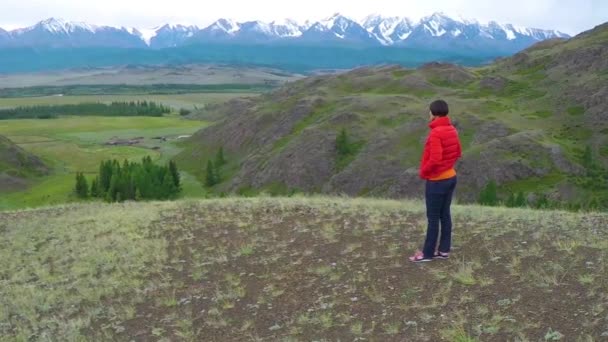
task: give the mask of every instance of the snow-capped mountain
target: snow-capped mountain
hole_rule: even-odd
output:
[[[186,41],[191,38],[200,30],[197,26],[178,25],[164,24],[166,25],[149,30],[140,30],[143,41],[149,46],[155,48],[161,48],[176,47],[181,45]]]
[[[188,43],[194,44],[196,43],[213,42],[266,43],[283,39],[290,39],[300,37],[303,33],[303,27],[294,21],[289,19],[267,23],[260,21],[251,21],[240,23],[226,19],[221,19],[196,33]]]
[[[333,43],[341,41],[348,43],[353,43],[369,45],[373,45],[378,44],[378,40],[359,23],[339,14],[332,15],[333,16],[315,23],[303,32],[301,38],[304,41],[308,43]]]
[[[458,48],[475,49],[489,51],[499,51],[504,53],[515,52],[532,45],[536,42],[552,38],[568,38],[568,35],[554,30],[544,30],[518,27],[509,24],[503,25],[493,22],[483,25],[476,21],[450,17],[442,13],[434,13],[433,15],[422,18],[418,23],[414,23],[406,18],[384,18],[376,16],[367,17],[363,23],[367,30],[375,34],[382,45],[388,45],[432,49],[453,49]]]
[[[391,17],[384,17],[377,15],[373,15],[365,18],[362,23],[363,27],[373,34],[378,41],[383,45],[393,45],[397,42],[402,41],[408,38],[412,31],[414,26],[409,18]]]
[[[51,47],[55,48],[62,47],[117,47],[122,48],[145,47],[145,43],[141,39],[141,35],[137,29],[131,28],[117,28],[106,26],[95,26],[80,22],[68,22],[60,19],[50,18],[29,27],[10,31],[8,34],[10,38],[8,42],[4,44],[4,47]]]
[[[308,21],[302,24],[289,19],[267,23],[260,21],[237,22],[229,19],[220,19],[205,27],[167,24],[153,29],[142,29],[91,25],[80,22],[70,22],[53,18],[42,21],[30,27],[9,31],[0,30],[0,47],[77,47],[166,48],[186,45],[210,43],[249,44],[270,44],[274,43],[335,45],[416,47],[436,49],[441,48],[461,48],[487,50],[499,50],[503,52],[515,52],[538,41],[553,38],[568,38],[566,34],[553,30],[545,30],[521,27],[493,22],[482,24],[474,21],[450,17],[441,13],[435,13],[416,22],[404,17],[385,17],[378,15],[370,15],[359,22],[339,14],[319,21]]]

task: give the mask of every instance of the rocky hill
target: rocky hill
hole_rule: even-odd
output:
[[[399,197],[420,195],[422,184],[417,177],[417,168],[423,142],[428,130],[426,121],[429,103],[436,98],[445,98],[451,104],[451,115],[459,130],[464,147],[464,157],[458,168],[460,177],[459,199],[467,201],[475,200],[481,188],[491,181],[498,183],[501,197],[518,190],[528,193],[532,200],[542,194],[557,202],[577,203],[582,198],[606,198],[606,172],[608,154],[608,25],[603,25],[569,40],[554,40],[541,43],[508,58],[482,68],[466,68],[449,64],[431,63],[417,69],[406,69],[396,66],[357,69],[340,75],[312,77],[292,83],[259,98],[237,100],[201,113],[202,117],[219,119],[217,124],[198,132],[178,159],[187,167],[202,177],[205,163],[221,145],[231,161],[224,169],[224,181],[216,190],[240,192],[263,189],[279,192],[297,191]],[[345,160],[336,154],[336,136],[342,128],[347,130],[358,152]]]
[[[27,184],[26,178],[35,175],[47,174],[49,170],[41,160],[35,156],[25,151],[21,148],[5,137],[0,135],[0,192],[5,191],[9,191],[24,188]]]

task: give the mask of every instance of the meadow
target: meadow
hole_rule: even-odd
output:
[[[608,214],[580,213],[454,205],[453,214],[455,225],[454,250],[449,260],[438,260],[425,264],[410,264],[406,259],[423,238],[426,219],[422,202],[316,197],[269,198],[263,197],[111,204],[91,203],[63,205],[38,209],[0,212],[0,313],[0,341],[54,340],[137,341],[378,341],[601,341],[608,333],[608,238],[606,230]]]
[[[104,103],[119,102],[144,101],[151,101],[163,104],[177,109],[200,107],[211,104],[224,102],[235,97],[257,95],[253,93],[193,93],[191,94],[177,94],[165,95],[161,94],[121,95],[88,95],[66,96],[50,96],[26,97],[0,98],[0,108],[11,108],[21,106],[54,105],[76,104],[90,102],[100,102]]]
[[[189,135],[208,125],[208,122],[184,119],[174,113],[164,117],[66,117],[45,120],[31,119],[1,120],[0,125],[0,134],[7,137],[24,149],[39,157],[53,169],[51,175],[31,180],[32,185],[23,191],[4,193],[0,199],[0,209],[40,206],[47,204],[58,204],[76,200],[71,192],[74,185],[74,173],[83,172],[92,178],[102,160],[111,159],[138,161],[145,156],[151,156],[156,162],[165,163],[181,151],[178,137]],[[88,101],[123,101],[154,100],[176,108],[191,107],[224,101],[241,94],[189,94],[169,96],[86,96],[0,99],[0,106],[64,104],[80,103]],[[192,176],[184,172],[184,195],[197,197],[204,196],[203,185]],[[111,140],[122,139],[131,139],[136,137],[143,138],[137,145],[127,146],[111,146],[105,144]],[[167,138],[163,142],[159,137]]]

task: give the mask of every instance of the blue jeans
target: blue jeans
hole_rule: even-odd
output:
[[[453,195],[457,182],[457,176],[449,179],[438,181],[427,181],[425,190],[426,208],[428,223],[426,238],[423,250],[424,258],[432,258],[435,253],[439,236],[439,225],[441,221],[441,237],[439,243],[438,251],[445,253],[449,252],[451,248],[451,242],[452,224],[450,208]]]

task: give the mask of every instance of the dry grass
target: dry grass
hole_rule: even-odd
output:
[[[115,205],[92,204],[0,213],[0,272],[0,340],[120,340],[299,341],[303,340],[524,341],[552,340],[577,341],[599,340],[606,333],[608,296],[608,246],[601,242],[607,239],[608,215],[458,206],[453,207],[455,230],[453,257],[418,266],[405,261],[411,250],[403,246],[421,244],[424,209],[420,202],[316,197],[272,198],[261,197]]]

